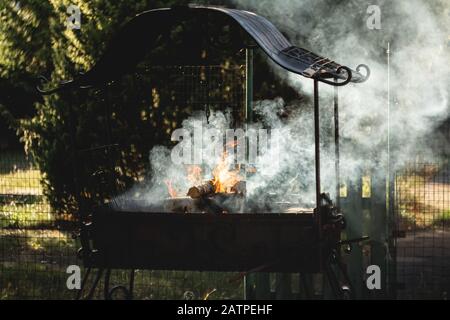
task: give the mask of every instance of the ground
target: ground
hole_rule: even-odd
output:
[[[398,290],[398,297],[405,299],[435,298],[438,299],[448,299],[450,295],[450,230],[437,227],[412,233],[407,233],[405,238],[398,239],[397,244],[397,280],[401,285],[402,289]]]

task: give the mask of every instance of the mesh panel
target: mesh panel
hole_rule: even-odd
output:
[[[397,225],[397,233],[401,236],[396,240],[397,262],[397,282],[400,288],[397,293],[399,298],[430,298],[445,299],[450,291],[450,167],[449,162],[443,163],[411,163],[395,175],[395,214]]]
[[[59,214],[53,210],[45,199],[41,182],[42,174],[22,152],[1,151],[0,159],[0,299],[72,299],[76,297],[76,290],[68,290],[66,283],[68,276],[66,272],[68,266],[82,264],[76,253],[81,244],[71,235],[76,231],[74,217]],[[187,113],[193,110],[218,109],[228,108],[235,111],[234,118],[239,118],[244,99],[245,68],[241,66],[188,66],[178,67],[151,67],[134,76],[132,83],[142,99],[147,110],[147,114],[141,113],[142,120],[149,120],[148,103],[153,104],[153,109],[167,109],[167,113],[177,111]],[[136,270],[134,280],[134,299],[217,299],[242,298],[243,293],[242,277],[228,273],[184,272]],[[130,270],[112,270],[109,288],[119,285],[128,285],[130,278]],[[164,128],[164,111],[155,113],[154,125],[160,132],[172,127],[170,123]],[[103,276],[92,298],[104,298],[103,285]],[[93,270],[86,283],[87,289],[92,286],[97,270]],[[112,91],[109,100],[115,103],[119,100],[120,93]],[[81,265],[81,276],[86,275],[87,271]],[[115,139],[113,130],[111,141]]]

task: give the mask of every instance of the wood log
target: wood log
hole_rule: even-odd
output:
[[[214,193],[214,186],[212,182],[213,181],[207,181],[207,182],[201,185],[192,187],[189,189],[187,195],[194,199],[200,198],[203,197],[210,195]]]
[[[246,181],[239,181],[232,187],[231,188],[231,192],[235,193],[239,195],[244,195],[245,197],[246,191]]]

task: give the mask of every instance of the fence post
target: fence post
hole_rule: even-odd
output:
[[[349,181],[347,185],[347,197],[341,197],[341,204],[346,220],[346,227],[345,234],[347,239],[359,238],[363,236],[363,219],[362,212],[361,189],[361,177],[357,172],[356,176],[360,178],[353,181]],[[349,276],[355,291],[355,296],[358,298],[362,298],[363,281],[362,266],[363,257],[361,244],[355,243],[350,254],[345,256],[347,263]]]
[[[372,174],[371,208],[370,223],[370,231],[371,255],[370,264],[379,266],[381,271],[381,290],[373,290],[370,294],[370,298],[386,298],[387,288],[386,289],[387,281],[387,258],[386,241],[387,237],[386,232],[387,220],[386,191],[386,180],[385,175]],[[374,172],[384,172],[380,169],[374,169]]]
[[[245,298],[248,299],[256,298],[257,299],[270,299],[270,277],[268,273],[257,273],[257,274],[248,276],[244,278],[245,284]],[[250,47],[246,49],[246,74],[245,97],[244,114],[245,120],[245,124],[251,123],[253,120],[253,111],[252,107],[253,101],[253,49]]]

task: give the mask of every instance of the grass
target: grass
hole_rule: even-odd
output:
[[[66,286],[67,275],[66,268],[73,264],[81,265],[81,261],[77,260],[75,253],[80,244],[71,238],[70,234],[55,230],[8,230],[2,229],[0,233],[0,250],[1,254],[0,267],[0,299],[73,299],[75,295],[74,291],[68,290]],[[208,298],[213,299],[223,299],[242,298],[242,281],[231,281],[237,275],[228,273],[215,273],[137,270],[135,276],[135,299],[183,299],[187,294],[196,299],[204,299],[206,295],[216,289]],[[125,270],[114,270],[111,276],[110,287],[117,285],[128,285],[129,272]],[[97,289],[95,298],[102,299],[103,283]],[[85,271],[82,267],[82,276]]]
[[[183,273],[183,278],[179,278],[173,271],[162,272],[137,270],[135,279],[134,298],[143,300],[152,299],[160,300],[171,299],[181,300],[189,297],[195,300],[203,300],[210,293],[207,299],[242,299],[242,286],[224,288],[228,280],[225,275],[219,274],[211,281],[212,276],[206,278],[204,274],[187,272]],[[74,299],[77,292],[66,288],[67,273],[64,268],[56,268],[52,266],[44,266],[37,264],[28,264],[26,265],[12,264],[7,267],[2,268],[2,275],[0,279],[0,283],[3,288],[0,292],[0,299]],[[128,285],[128,271],[115,270],[111,277],[110,288],[116,285]],[[94,299],[103,299],[103,285],[101,282],[95,293]],[[196,285],[191,285],[192,281],[196,281]],[[82,275],[86,272],[82,268]]]
[[[41,185],[42,173],[37,169],[32,167],[31,163],[27,160],[23,154],[17,153],[4,153],[0,155],[0,228],[55,228],[55,223],[63,220],[67,220],[68,216],[55,215],[49,204],[46,201],[43,195],[43,189]]]
[[[2,153],[0,156],[0,228],[25,227],[36,226],[37,224],[50,223],[53,219],[50,206],[46,202],[42,195],[43,193],[41,182],[42,175],[38,169],[32,167],[29,161],[21,153]]]
[[[5,195],[42,195],[42,189],[41,182],[42,174],[38,169],[33,167],[30,160],[21,152],[2,152],[0,155],[0,194]]]
[[[5,204],[0,204],[0,228],[27,228],[41,226],[41,227],[53,225],[55,219],[51,209],[48,203],[38,203],[24,204],[12,202]]]
[[[0,299],[72,299],[76,296],[74,292],[63,288],[64,288],[67,275],[65,274],[64,270],[47,269],[39,264],[29,264],[25,266],[22,264],[16,263],[2,268],[2,278],[0,282],[3,288],[0,295]]]
[[[39,170],[33,169],[21,170],[23,169],[17,169],[11,172],[5,173],[0,173],[0,194],[25,195],[42,195],[43,191],[40,181],[41,181],[41,174]]]
[[[70,234],[55,230],[0,229],[0,271],[0,297],[3,299],[62,299],[73,298],[73,293],[68,290],[61,290],[65,284],[66,278],[65,269],[69,264],[73,264],[76,260],[74,253],[77,247],[76,243],[70,236]]]
[[[447,210],[442,212],[439,217],[436,218],[436,224],[445,224],[449,223],[450,225],[450,208]]]

